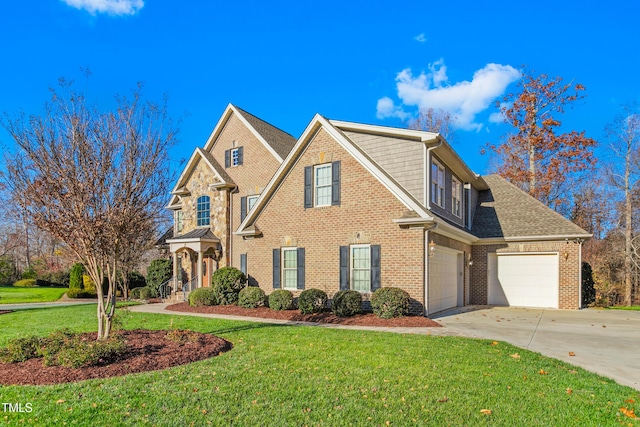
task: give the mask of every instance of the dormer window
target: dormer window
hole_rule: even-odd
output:
[[[431,202],[439,206],[444,208],[444,204],[445,198],[444,199],[445,189],[445,170],[443,166],[437,161],[433,159],[431,170]]]

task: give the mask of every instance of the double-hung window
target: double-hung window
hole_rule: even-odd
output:
[[[433,159],[431,170],[431,202],[432,202],[441,207],[444,207],[445,199],[445,172],[444,168],[440,163]]]
[[[181,233],[182,232],[184,223],[183,222],[183,212],[182,210],[178,210],[177,212],[176,210],[176,215],[175,219],[176,225],[176,231],[177,233]]]
[[[305,288],[305,248],[285,247],[273,249],[273,288],[296,289],[301,290]]]
[[[239,166],[243,164],[243,147],[242,146],[234,148],[225,151],[225,168],[234,167]]]
[[[462,184],[457,178],[453,177],[452,180],[452,212],[454,216],[461,217],[462,215]]]
[[[210,226],[210,196],[200,196],[197,200],[197,227],[204,226]]]
[[[331,164],[325,164],[321,165],[314,166],[314,206],[326,206],[331,205],[332,176],[331,171]]]
[[[304,167],[304,207],[309,208],[321,206],[335,206],[340,205],[340,187],[341,165],[341,161],[333,161],[335,162]]]
[[[354,290],[365,293],[372,292],[381,287],[380,271],[381,273],[381,256],[380,245],[358,244],[348,246],[340,246],[340,290]]]
[[[251,211],[251,210],[255,204],[259,197],[259,195],[254,195],[252,196],[248,196],[247,199],[247,212]]]

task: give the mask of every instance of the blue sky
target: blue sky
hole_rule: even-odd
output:
[[[524,63],[531,69],[586,85],[588,97],[563,116],[565,130],[584,130],[588,136],[604,141],[604,127],[618,112],[621,103],[640,99],[639,3],[631,0],[593,1],[408,1],[244,1],[240,2],[143,0],[25,0],[6,2],[0,15],[0,36],[3,58],[0,70],[0,112],[37,114],[60,76],[75,80],[94,104],[112,106],[114,94],[126,94],[140,81],[145,82],[145,96],[158,101],[167,93],[172,117],[185,116],[180,126],[179,142],[173,151],[175,159],[188,158],[196,146],[202,146],[228,103],[232,103],[298,137],[316,112],[332,119],[405,127],[421,104],[447,109],[457,116],[459,129],[454,147],[477,174],[488,172],[489,156],[478,153],[487,142],[497,143],[508,127],[492,120],[494,100],[517,87],[518,71]],[[7,133],[0,129],[0,144],[12,146]],[[90,68],[92,76],[87,83],[79,69]]]

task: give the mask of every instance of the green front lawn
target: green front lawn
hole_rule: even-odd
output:
[[[28,288],[8,286],[10,287],[0,286],[0,304],[30,303],[37,302],[48,302],[55,301],[61,298],[68,290],[67,288],[37,287]]]
[[[609,309],[620,310],[625,310],[640,311],[640,306],[611,306],[607,308]]]
[[[500,342],[452,337],[419,336],[310,327],[282,326],[175,315],[155,315],[118,311],[124,328],[166,329],[170,326],[214,334],[232,341],[234,349],[215,358],[163,371],[55,386],[0,386],[0,401],[32,405],[32,413],[0,413],[0,421],[12,425],[143,425],[332,426],[352,425],[377,426],[434,425],[563,426],[640,425],[626,414],[640,413],[640,392],[559,361]],[[48,309],[37,309],[0,315],[0,346],[13,337],[36,333],[42,335],[66,325],[76,331],[95,330],[95,306],[74,306]]]

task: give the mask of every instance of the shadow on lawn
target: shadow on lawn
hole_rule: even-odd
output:
[[[210,330],[204,332],[204,333],[215,334],[213,335],[232,333],[236,332],[252,330],[264,328],[275,328],[290,327],[297,326],[294,324],[284,324],[262,323],[251,323],[247,322],[247,324],[239,325],[226,328],[214,328]]]

